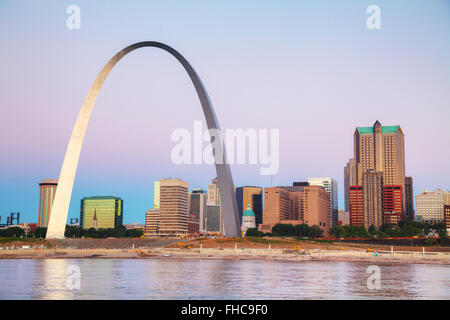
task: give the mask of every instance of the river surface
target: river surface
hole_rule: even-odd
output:
[[[0,299],[450,299],[450,267],[442,265],[406,264],[379,264],[379,283],[373,278],[377,273],[372,271],[371,264],[359,262],[314,262],[260,261],[149,259],[46,259],[39,260],[26,259],[0,260]]]

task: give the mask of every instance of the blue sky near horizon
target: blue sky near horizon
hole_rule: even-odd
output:
[[[58,177],[68,140],[81,105],[98,72],[117,51],[134,42],[149,40],[165,42],[178,50],[190,61],[203,81],[212,101],[222,129],[233,128],[280,129],[280,170],[273,178],[273,185],[286,185],[312,177],[332,177],[339,182],[339,207],[343,208],[343,168],[353,153],[353,132],[356,126],[371,126],[377,119],[384,125],[400,125],[405,135],[406,175],[414,177],[414,194],[433,188],[450,189],[450,130],[448,124],[450,113],[450,1],[377,1],[351,0],[338,1],[201,1],[0,1],[0,71],[0,114],[3,121],[0,130],[0,215],[4,221],[8,212],[21,211],[22,221],[37,222],[39,183],[42,179]],[[68,217],[79,217],[80,198],[95,195],[115,195],[123,198],[125,223],[144,222],[144,212],[153,205],[153,181],[167,177],[179,177],[189,182],[191,188],[205,188],[215,174],[214,166],[204,165],[174,165],[170,159],[170,133],[177,128],[192,129],[194,120],[203,120],[200,104],[191,83],[179,64],[169,54],[148,47],[132,53],[123,59],[110,74],[96,102],[81,155]],[[259,175],[259,165],[232,165],[234,184],[270,186],[270,177]],[[81,30],[66,29],[66,7],[73,3],[81,8]],[[366,8],[373,3],[381,7],[381,30],[368,30]]]

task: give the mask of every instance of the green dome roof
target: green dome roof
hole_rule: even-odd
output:
[[[243,216],[255,216],[255,214],[253,210],[251,209],[250,204],[249,202],[248,205],[247,209],[243,212]]]

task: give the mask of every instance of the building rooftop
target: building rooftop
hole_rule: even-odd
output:
[[[382,126],[382,133],[396,133],[399,128],[399,125],[394,125],[396,126]],[[359,134],[373,134],[374,132],[374,128],[372,127],[358,127],[355,129],[357,129]]]
[[[39,185],[52,184],[52,185],[57,184],[58,184],[58,179],[45,179],[40,183],[39,184]]]
[[[255,214],[253,210],[252,210],[250,206],[250,202],[248,202],[248,204],[247,209],[243,212],[243,216],[255,216]]]
[[[93,196],[89,197],[84,197],[81,199],[85,200],[83,199],[88,199],[92,200],[95,199],[100,200],[104,199],[102,200],[109,199],[115,199],[122,200],[121,198],[113,196]]]

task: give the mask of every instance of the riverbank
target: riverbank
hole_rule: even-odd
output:
[[[323,261],[346,262],[394,263],[439,264],[450,265],[450,254],[446,253],[397,252],[367,252],[351,250],[344,251],[330,250],[325,251],[318,249],[311,251],[302,250],[298,251],[293,250],[273,249],[269,250],[265,249],[239,250],[218,248],[194,249],[163,248],[154,250],[146,249],[38,249],[26,249],[4,250],[0,253],[0,259],[189,259],[212,260],[231,260],[235,261],[244,260],[289,261]]]
[[[235,261],[244,260],[293,261],[337,261],[351,262],[360,261],[374,263],[400,263],[439,264],[450,265],[450,251],[448,247],[383,246],[377,245],[346,243],[328,243],[311,240],[302,240],[286,238],[226,238],[192,239],[157,238],[146,239],[134,238],[122,239],[109,238],[107,239],[76,239],[17,241],[0,244],[0,259],[189,259],[212,260],[231,260]]]

